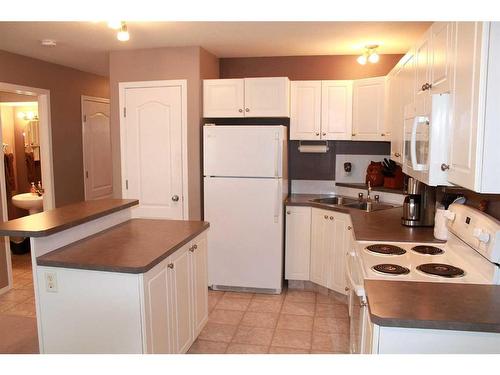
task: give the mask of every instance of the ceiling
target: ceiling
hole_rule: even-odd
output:
[[[360,53],[364,45],[372,43],[380,44],[379,53],[384,54],[405,53],[428,27],[431,22],[127,22],[130,35],[129,42],[119,42],[115,36],[116,32],[108,28],[105,22],[0,22],[0,50],[16,53],[102,75],[108,75],[108,52],[116,50],[185,46],[200,46],[219,57],[295,56],[304,55],[350,55]],[[57,47],[42,47],[39,40],[48,38],[57,40]]]

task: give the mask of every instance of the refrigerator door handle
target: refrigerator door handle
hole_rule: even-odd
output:
[[[279,181],[277,181],[277,192],[274,210],[274,223],[278,223],[279,216],[280,212],[281,200],[281,190],[282,192],[281,186],[281,182]]]
[[[279,166],[281,162],[280,158],[281,154],[281,151],[279,135],[278,133],[275,133],[275,177],[279,177]]]

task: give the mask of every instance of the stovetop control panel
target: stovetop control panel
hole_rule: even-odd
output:
[[[449,206],[450,213],[447,214],[449,230],[493,263],[500,264],[500,221],[478,210],[471,207],[459,204],[453,204]]]

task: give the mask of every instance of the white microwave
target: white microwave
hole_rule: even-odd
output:
[[[415,113],[405,116],[404,129],[403,172],[408,175],[430,186],[447,185],[451,185],[447,180],[447,167],[448,161],[449,139],[450,94],[435,94],[431,96],[431,106],[426,113]]]

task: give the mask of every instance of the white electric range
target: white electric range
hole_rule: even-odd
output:
[[[353,241],[354,246],[347,254],[346,272],[348,281],[349,311],[351,318],[351,353],[368,353],[366,335],[369,329],[367,321],[367,302],[364,286],[364,280],[378,280],[486,284],[500,284],[500,221],[468,206],[451,204],[447,213],[449,234],[447,243],[372,242],[364,241]]]

